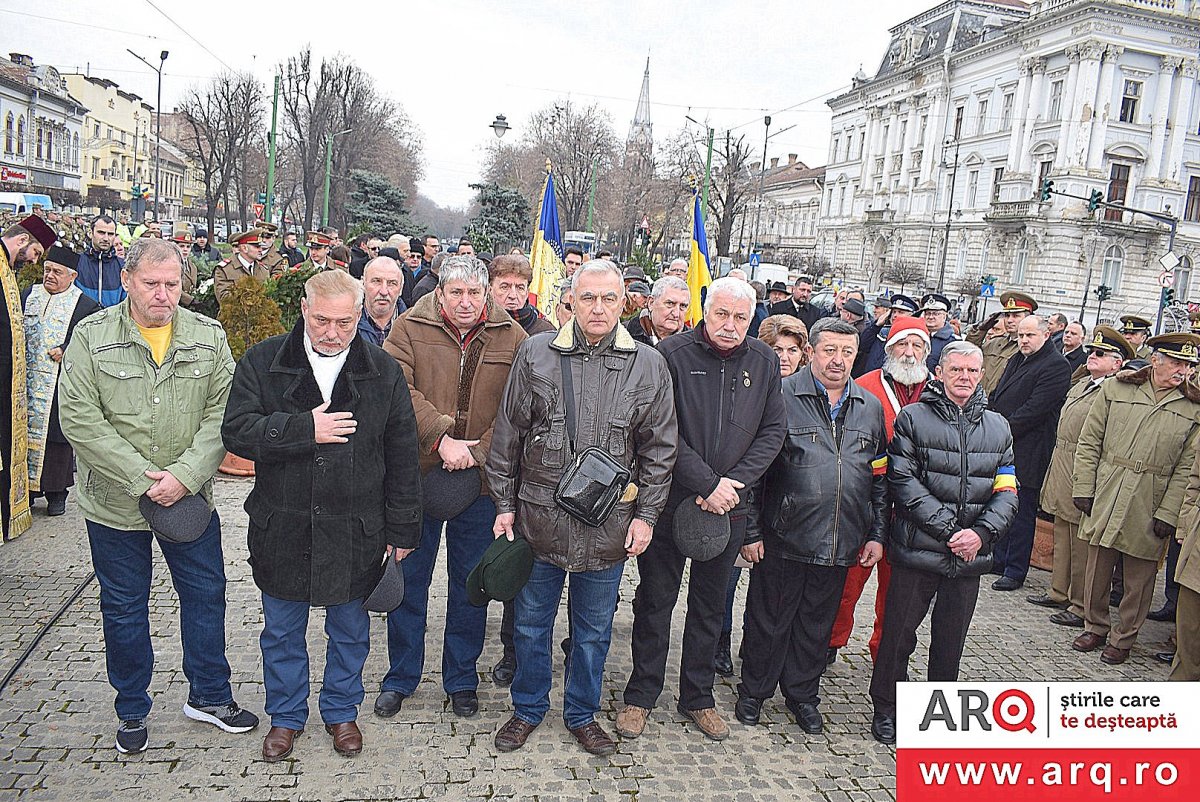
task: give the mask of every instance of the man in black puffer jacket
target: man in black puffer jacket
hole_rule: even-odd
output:
[[[1013,521],[1018,506],[1012,438],[1008,423],[1002,416],[986,409],[987,399],[979,384],[982,378],[983,351],[968,342],[951,342],[944,347],[934,381],[928,383],[918,402],[905,407],[897,415],[888,457],[888,483],[895,514],[887,554],[892,567],[881,640],[869,690],[875,708],[871,729],[874,739],[884,743],[895,743],[896,681],[907,681],[907,663],[916,646],[916,632],[933,602],[928,681],[956,681],[963,648],[977,600],[980,576],[990,570],[992,545]]]

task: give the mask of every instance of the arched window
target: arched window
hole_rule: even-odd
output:
[[[36,130],[36,158],[40,160],[43,159],[44,149],[44,133],[43,128],[39,125]]]
[[[56,145],[53,129],[47,129],[46,134],[46,160],[55,162],[60,161],[55,145]]]
[[[25,139],[26,123],[23,115],[18,118],[17,129],[17,133],[16,152],[19,157],[25,155]]]
[[[1017,245],[1014,257],[1012,279],[1014,286],[1020,286],[1024,284],[1026,280],[1026,272],[1028,256],[1028,241],[1026,237],[1022,237],[1019,241]]]
[[[1175,297],[1178,302],[1186,303],[1189,299],[1190,282],[1193,264],[1191,258],[1187,256],[1183,256],[1179,264],[1174,271],[1174,283]]]
[[[1124,259],[1124,249],[1117,245],[1112,245],[1105,252],[1103,260],[1101,276],[1101,284],[1110,287],[1113,293],[1119,292]]]
[[[955,271],[956,277],[961,278],[966,275],[966,270],[968,246],[966,240],[964,239],[959,242],[956,256]]]
[[[990,251],[991,243],[990,239],[985,239],[981,248],[980,256],[979,269],[981,277],[988,275],[988,266],[990,255]]]
[[[10,111],[5,118],[5,153],[13,153],[14,145],[14,115]]]

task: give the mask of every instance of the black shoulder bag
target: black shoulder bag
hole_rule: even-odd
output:
[[[615,459],[606,451],[592,446],[580,453],[575,453],[576,415],[572,372],[569,354],[562,354],[560,362],[564,389],[568,435],[573,460],[561,477],[555,490],[554,499],[559,508],[583,524],[594,527],[603,525],[622,496],[631,478],[631,471]]]

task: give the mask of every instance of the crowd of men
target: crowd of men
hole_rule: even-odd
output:
[[[878,577],[870,649],[871,736],[895,743],[896,682],[906,680],[920,625],[931,615],[928,679],[955,681],[984,574],[998,592],[1024,586],[1040,509],[1054,517],[1054,581],[1032,604],[1058,608],[1050,621],[1084,631],[1068,645],[1113,665],[1125,662],[1148,615],[1178,619],[1171,679],[1200,680],[1200,383],[1200,334],[1148,335],[1149,322],[1127,315],[1120,330],[1039,316],[1035,298],[1009,291],[998,312],[961,336],[945,295],[879,295],[868,315],[864,293],[843,288],[828,311],[811,304],[812,281],[764,285],[733,272],[708,286],[699,323],[688,327],[687,261],[675,260],[652,282],[642,270],[570,249],[552,321],[529,303],[532,268],[523,254],[476,254],[470,241],[442,254],[437,239],[359,237],[345,247],[335,230],[311,232],[306,255],[266,224],[230,237],[234,255],[216,265],[214,288],[309,266],[300,316],[292,331],[252,346],[235,365],[220,324],[187,308],[192,231],[140,237],[116,257],[112,218],[95,217],[85,253],[70,251],[37,215],[3,231],[4,376],[15,390],[3,414],[5,538],[29,528],[31,494],[45,495],[51,515],[62,514],[76,462],[80,501],[100,590],[108,675],[116,694],[116,749],[129,754],[148,748],[154,654],[147,621],[153,542],[158,542],[179,597],[187,717],[236,734],[257,728],[259,718],[234,700],[225,646],[225,569],[211,482],[226,450],[255,462],[255,485],[247,499],[249,560],[262,605],[261,655],[269,729],[261,746],[264,761],[288,758],[308,722],[310,609],[323,607],[326,656],[318,710],[336,752],[359,754],[371,600],[395,582],[404,594],[386,607],[388,671],[377,679],[374,715],[392,719],[422,686],[427,628],[442,630],[441,684],[455,716],[476,717],[489,601],[504,602],[494,683],[511,686],[512,714],[494,734],[498,751],[520,750],[550,712],[556,618],[567,586],[562,721],[585,751],[603,756],[617,745],[598,717],[620,583],[629,559],[638,561],[631,645],[633,664],[614,723],[620,738],[642,738],[665,689],[673,612],[689,573],[676,708],[705,737],[723,741],[731,732],[712,692],[716,674],[733,675],[734,598],[739,577],[748,570],[735,719],[751,727],[777,691],[805,734],[824,731],[819,680],[849,639],[856,606],[872,573]],[[448,580],[445,616],[431,620],[427,603],[444,534]],[[46,268],[22,306],[13,270],[41,259]],[[1166,559],[1172,582],[1166,607],[1151,613],[1157,570]]]

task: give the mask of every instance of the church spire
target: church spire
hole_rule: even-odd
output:
[[[653,143],[652,124],[650,118],[649,79],[649,56],[647,56],[644,74],[635,114],[631,123],[626,145],[627,158],[636,155],[639,161],[649,162],[652,156]]]

